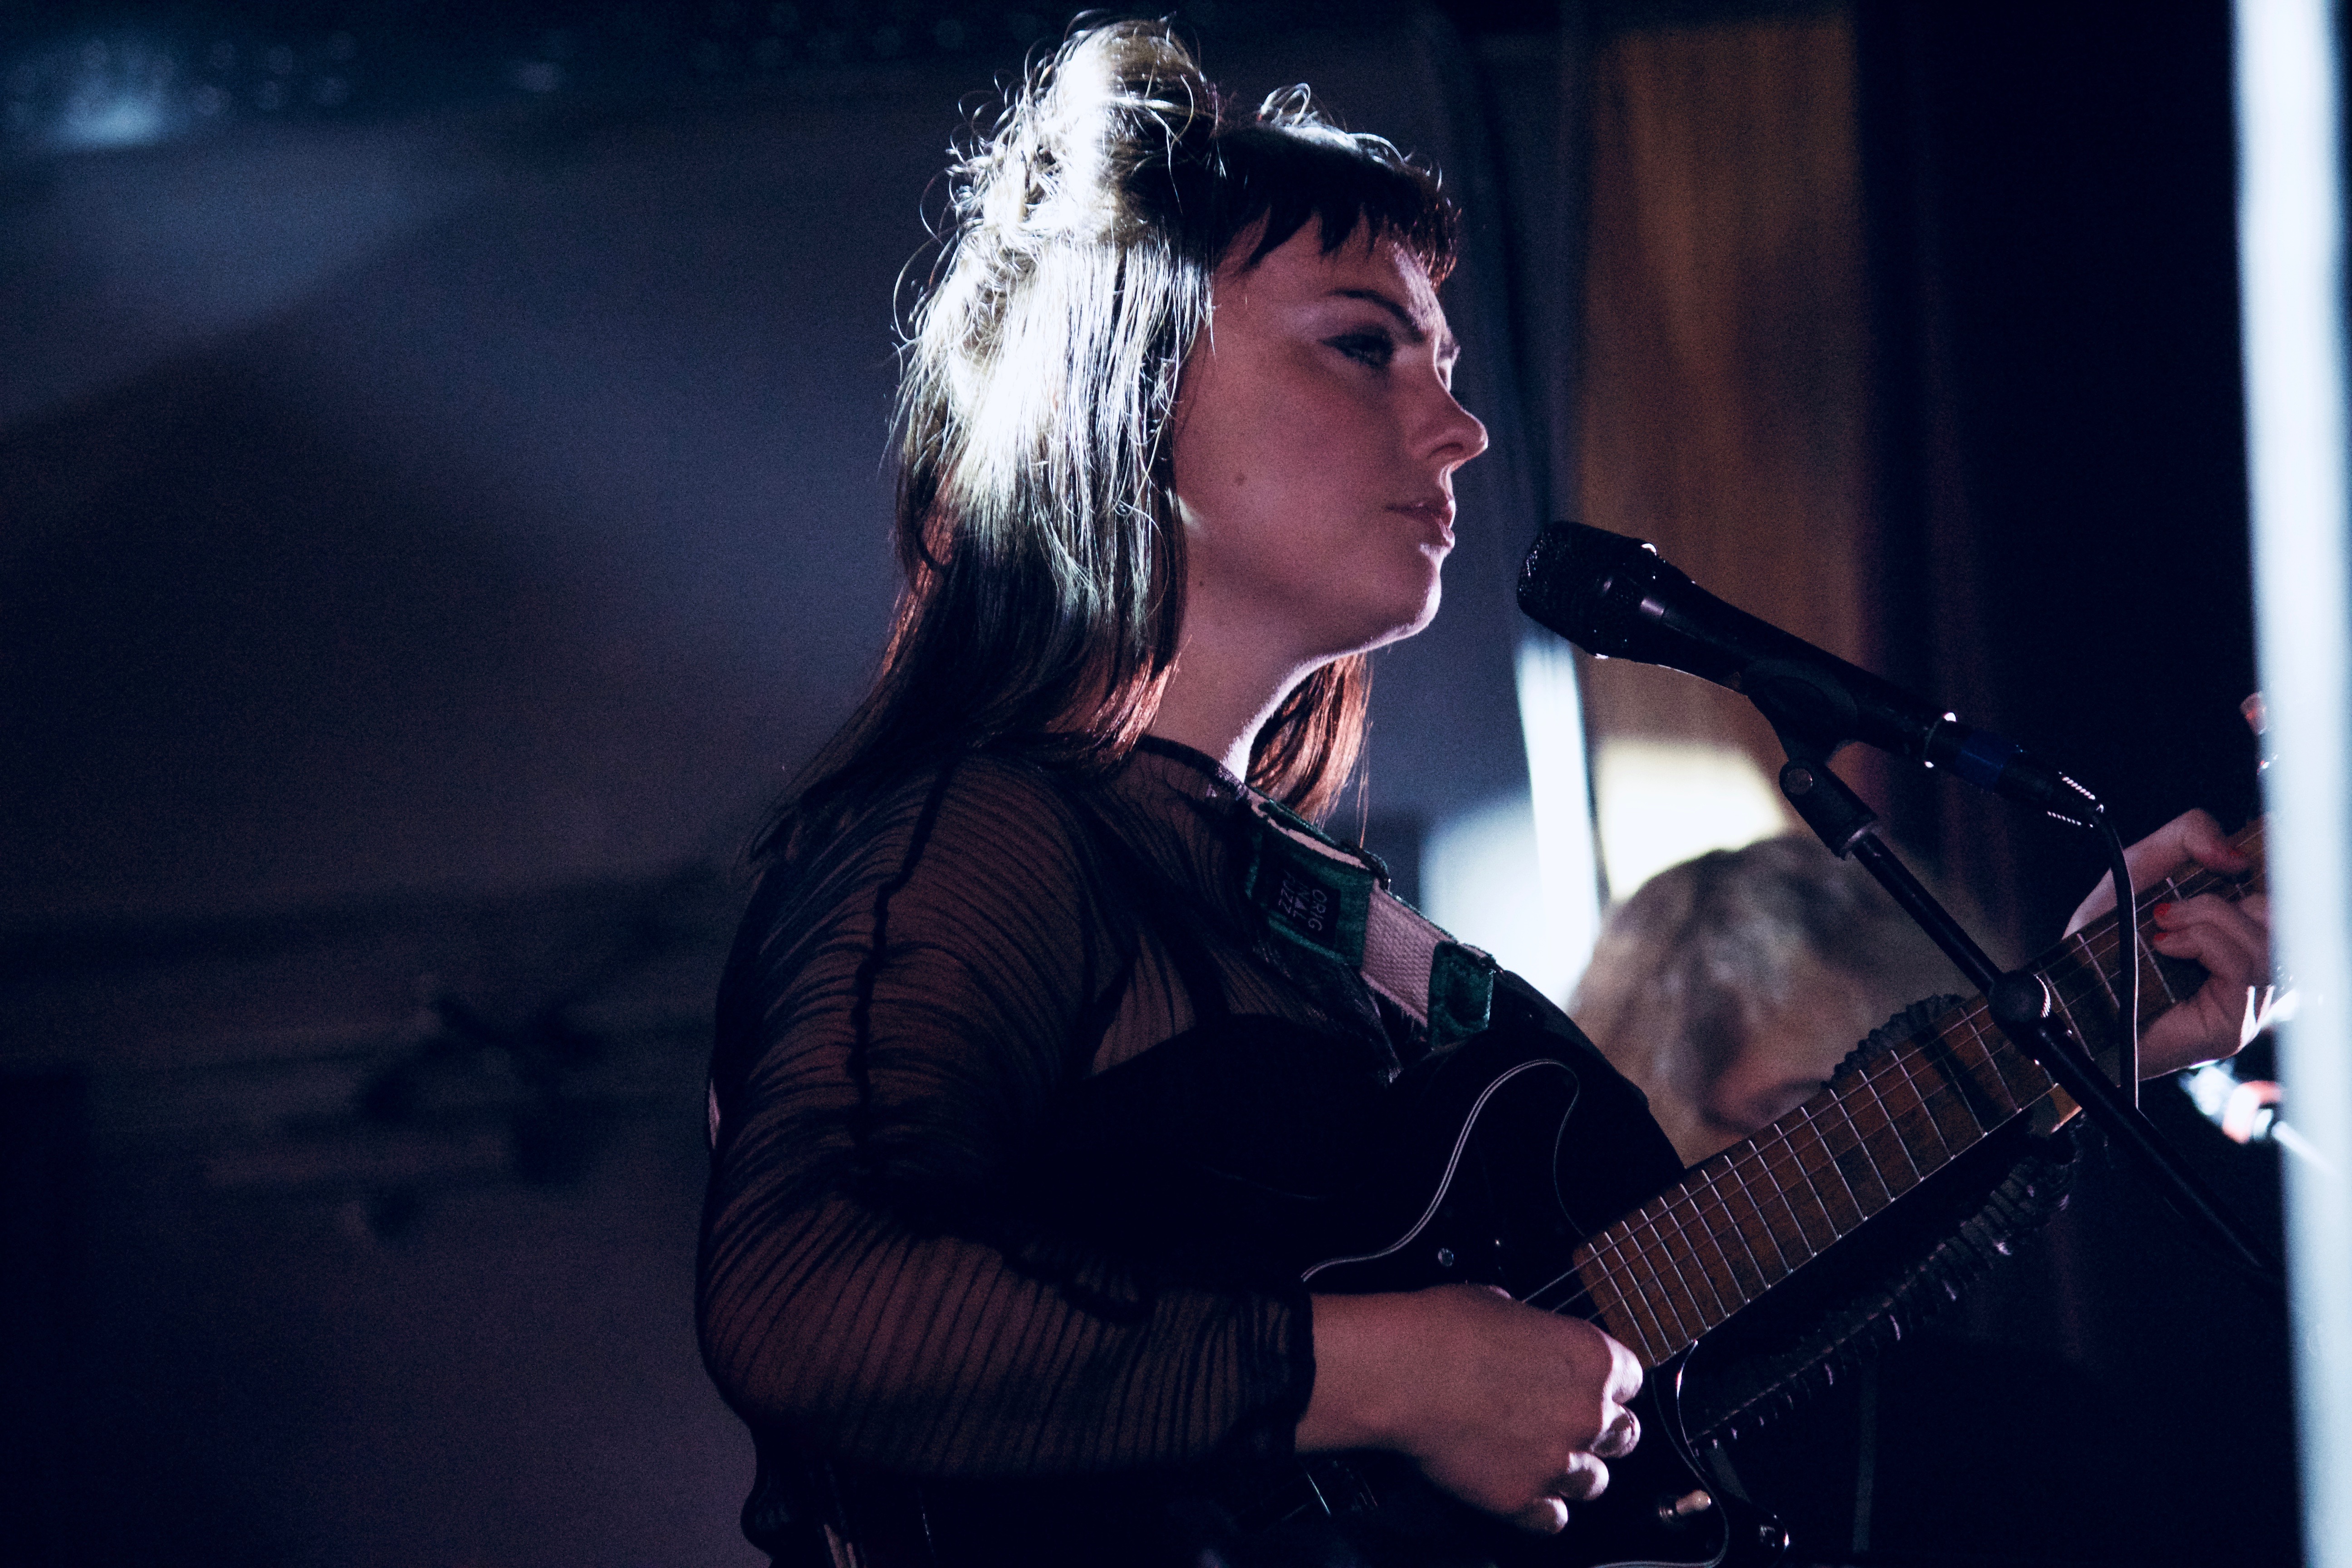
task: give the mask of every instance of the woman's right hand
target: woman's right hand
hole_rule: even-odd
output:
[[[1627,1406],[1641,1386],[1642,1370],[1633,1352],[1591,1323],[1528,1308],[1491,1289],[1453,1284],[1409,1293],[1312,1298],[1316,1383],[1296,1438],[1301,1452],[1380,1447],[1410,1455],[1433,1483],[1472,1505],[1536,1531],[1555,1531],[1566,1525],[1569,1503],[1596,1498],[1609,1483],[1606,1459],[1623,1456],[1639,1438],[1639,1426]]]

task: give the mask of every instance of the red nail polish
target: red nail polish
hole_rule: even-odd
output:
[[[2174,905],[2169,901],[2156,903],[2151,911],[2153,918],[2160,923],[2168,920]]]

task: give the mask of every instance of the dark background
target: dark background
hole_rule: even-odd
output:
[[[29,6],[0,10],[0,1558],[28,1563],[747,1563],[733,1528],[749,1446],[699,1375],[689,1309],[708,996],[741,891],[740,842],[870,669],[889,595],[884,448],[894,297],[947,142],[995,78],[1067,19],[1044,6],[645,4]],[[2237,363],[2226,6],[1864,4],[1854,10],[1873,359],[1873,494],[1895,674],[2079,770],[2136,836],[2190,803],[2250,811],[2253,757],[2234,706],[2253,687]],[[2295,1557],[2283,1336],[2242,1289],[2101,1155],[2069,1214],[2005,1276],[1883,1365],[1869,1423],[1850,1393],[1747,1441],[1818,1560],[2286,1563]],[[1213,74],[1251,92],[1307,77],[1347,119],[1438,158],[1473,214],[1471,255],[1447,299],[1496,451],[1464,475],[1465,528],[1439,628],[1381,661],[1371,809],[1407,866],[1417,829],[1525,785],[1510,686],[1510,569],[1539,515],[1573,495],[1556,389],[1576,378],[1578,61],[1608,35],[1834,6],[1223,5],[1190,10]],[[2028,948],[2046,939],[2098,868],[2088,845],[1899,779],[1888,814]],[[2274,1227],[2273,1156],[2221,1143],[2159,1085],[2150,1099],[2201,1166]],[[151,141],[68,146],[121,100],[161,107]],[[1870,1506],[1856,1509],[1863,1437],[1875,1441]]]

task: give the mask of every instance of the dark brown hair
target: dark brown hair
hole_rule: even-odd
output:
[[[860,706],[815,761],[761,847],[769,849],[922,762],[980,745],[1012,747],[1064,765],[1101,770],[1120,763],[1154,716],[1180,642],[1186,552],[1173,493],[1169,430],[1184,360],[1208,315],[1212,278],[1240,239],[1255,235],[1248,268],[1314,221],[1328,254],[1360,233],[1399,243],[1441,281],[1454,265],[1458,222],[1435,177],[1381,140],[1341,132],[1321,117],[1303,86],[1272,96],[1250,117],[1233,116],[1182,44],[1161,23],[1121,22],[1077,33],[1020,86],[952,168],[942,248],[905,342],[898,416],[897,547],[905,580],[877,680]],[[1250,782],[1307,816],[1327,812],[1351,773],[1362,736],[1370,669],[1361,654],[1326,664],[1294,690],[1255,740]]]

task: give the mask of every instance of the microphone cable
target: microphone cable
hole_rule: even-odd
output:
[[[2121,1013],[2118,1044],[2119,1089],[2133,1110],[2139,1108],[2139,1072],[2138,1047],[2140,972],[2136,895],[2125,847],[2104,803],[2076,784],[2089,803],[2095,826],[2107,852],[2116,895],[2117,929],[2119,936],[2117,998]]]

